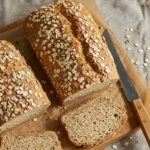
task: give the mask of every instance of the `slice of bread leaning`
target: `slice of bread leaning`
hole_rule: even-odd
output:
[[[76,108],[75,109],[68,112],[64,115],[62,116],[61,121],[64,127],[67,132],[69,139],[75,146],[85,146],[83,147],[97,145],[101,143],[115,135],[117,131],[119,131],[124,124],[126,120],[127,117],[125,108],[124,108],[113,102],[111,102],[111,100],[112,99],[104,97],[106,98],[96,98],[92,100],[90,100]]]
[[[46,131],[42,132],[34,132],[30,133],[14,134],[10,134],[8,133],[3,135],[2,138],[1,146],[1,150],[62,150],[60,142],[55,132],[51,131]]]

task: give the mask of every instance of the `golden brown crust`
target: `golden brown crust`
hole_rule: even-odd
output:
[[[37,79],[35,77],[31,69],[27,66],[26,62],[19,52],[12,44],[6,41],[0,41],[0,118],[1,124],[2,124],[22,114],[27,112],[27,111],[32,109],[35,107],[39,107],[45,105],[50,104],[50,102]]]
[[[46,72],[54,87],[62,103],[66,100],[65,99],[79,91],[92,87],[92,85],[97,85],[103,82],[110,80],[118,79],[118,76],[114,62],[103,38],[99,32],[98,27],[87,10],[79,3],[75,3],[69,0],[65,0],[67,1],[59,2],[56,4],[45,6],[34,12],[30,14],[24,23],[24,29],[31,44],[37,56]]]
[[[67,130],[66,124],[63,120],[65,116],[72,116],[70,115],[78,110],[78,108],[85,106],[86,108],[86,105],[90,103],[95,101],[96,100],[101,98],[97,97],[96,97],[94,98],[90,100],[89,100],[83,104],[81,104],[77,107],[70,111],[64,114],[61,119],[61,123],[64,128],[64,129],[68,136],[69,140],[73,145],[77,146],[90,147],[98,145],[104,142],[105,141],[106,141],[114,136],[117,132],[121,130],[127,119],[126,110],[125,108],[117,104],[112,102],[112,100],[111,99],[107,97],[102,98],[100,99],[104,99],[106,100],[110,103],[113,103],[113,105],[117,107],[121,110],[122,110],[123,117],[120,127],[116,130],[110,134],[105,137],[105,139],[101,141],[93,142],[83,143],[85,144],[81,143],[83,144],[73,141],[70,134],[69,133],[68,128]]]

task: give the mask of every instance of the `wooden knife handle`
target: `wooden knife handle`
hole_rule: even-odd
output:
[[[150,118],[147,112],[147,111],[144,106],[141,100],[142,99],[137,99],[131,102],[133,106],[133,107],[135,110],[135,112],[139,120],[140,125],[147,141],[149,145],[150,148]]]

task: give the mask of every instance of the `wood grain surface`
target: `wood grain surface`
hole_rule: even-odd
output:
[[[144,134],[148,144],[150,147],[150,119],[149,115],[142,102],[141,99],[136,99],[130,103],[133,105],[133,108],[136,116],[137,117],[140,124],[140,126]]]
[[[40,81],[45,80],[47,84],[43,84],[43,87],[52,102],[52,107],[49,108],[46,113],[38,117],[38,122],[29,121],[24,124],[19,126],[10,132],[21,132],[49,130],[55,130],[58,134],[59,137],[62,142],[62,145],[65,150],[78,150],[82,148],[77,148],[70,144],[66,135],[62,130],[60,123],[60,118],[62,114],[76,106],[78,103],[68,106],[66,110],[59,104],[55,94],[50,94],[53,89],[41,67],[30,46],[27,40],[22,28],[22,24],[23,20],[15,23],[0,30],[0,40],[3,39],[11,41],[20,51],[25,58],[26,58],[27,62],[33,70],[36,76]],[[130,76],[139,94],[141,99],[145,105],[150,114],[150,104],[149,97],[150,99],[149,91],[150,91],[146,82],[139,73],[135,67],[131,62],[129,58],[109,28],[93,0],[87,0],[89,1],[81,0],[77,0],[80,2],[86,7],[87,7],[90,12],[99,26],[103,26],[101,32],[106,28],[110,31],[113,41],[122,61]],[[131,133],[135,132],[139,129],[139,125],[136,117],[131,106],[127,101],[124,94],[120,84],[118,81],[118,83],[99,93],[99,95],[108,95],[117,103],[125,107],[127,110],[128,119],[124,126],[119,133],[118,133],[111,139],[95,147],[89,148],[85,148],[83,149],[90,150],[99,150],[117,141]]]

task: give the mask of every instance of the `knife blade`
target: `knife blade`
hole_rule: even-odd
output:
[[[113,44],[109,34],[108,31],[109,30],[105,30],[103,34],[103,36],[104,36],[108,47],[114,59],[118,72],[120,79],[121,85],[122,85],[126,96],[128,101],[131,101],[139,98],[139,96],[133,85],[131,80],[130,80],[129,76],[126,71],[123,65],[117,52]]]
[[[116,50],[111,38],[107,29],[105,29],[104,33],[103,31],[103,36],[104,36],[108,47],[114,59],[114,61],[116,65],[117,70],[120,78],[120,82],[122,86],[123,90],[128,101],[131,102],[132,105],[136,115],[139,121],[141,127],[148,143],[150,147],[150,118],[139,96],[128,74],[124,67],[123,63],[122,63],[120,58]]]

